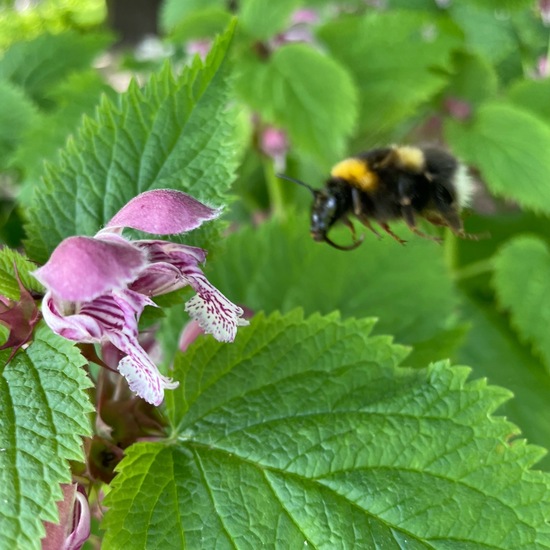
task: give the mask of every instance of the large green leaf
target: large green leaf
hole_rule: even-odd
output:
[[[228,90],[228,76],[226,68],[226,53],[232,37],[232,29],[214,47],[204,66],[198,59],[175,80],[168,66],[153,76],[142,90],[134,82],[116,105],[104,100],[94,119],[85,119],[76,137],[68,142],[57,163],[47,168],[44,189],[36,192],[27,227],[29,256],[42,262],[63,238],[76,234],[94,235],[126,202],[139,193],[154,188],[173,188],[185,191],[210,204],[219,205],[226,199],[225,193],[231,182],[235,165],[235,149],[232,137],[233,111],[227,108]]]
[[[177,359],[174,374],[183,383],[166,397],[173,430],[169,442],[136,444],[129,449],[105,503],[109,507],[103,525],[107,531],[104,542],[107,548],[294,548],[494,548],[550,548],[548,475],[528,470],[542,455],[542,450],[510,439],[519,432],[513,425],[491,414],[511,394],[482,380],[467,382],[468,369],[440,363],[419,371],[396,367],[404,352],[385,337],[371,337],[372,320],[339,320],[338,316],[303,318],[299,311],[285,317],[275,314],[267,319],[260,315],[230,346],[204,339]]]
[[[319,32],[320,38],[328,47],[333,56],[346,66],[354,77],[360,92],[360,131],[373,139],[379,134],[413,112],[419,105],[428,100],[444,87],[446,79],[438,69],[451,70],[451,52],[461,44],[455,27],[446,20],[416,11],[396,11],[384,13],[373,12],[361,17],[342,18],[326,25]]]
[[[329,57],[304,44],[282,46],[266,61],[243,56],[239,63],[240,71],[237,83],[238,90],[243,99],[253,108],[258,111],[267,122],[279,125],[288,131],[294,146],[315,156],[316,160],[327,167],[344,154],[346,138],[352,133],[356,120],[356,91],[348,72],[338,63]]]
[[[375,316],[379,318],[378,330],[395,336],[401,343],[414,344],[430,339],[442,330],[453,326],[451,320],[458,305],[443,257],[444,250],[433,242],[420,239],[404,231],[399,233],[410,241],[403,247],[389,237],[379,240],[369,234],[364,244],[354,252],[343,252],[313,241],[308,233],[308,220],[290,215],[285,224],[274,220],[256,228],[249,227],[231,235],[227,240],[224,255],[212,267],[211,280],[234,301],[257,311],[287,311],[302,306],[308,314],[316,312],[329,313],[337,309],[345,316]],[[344,244],[349,237],[349,232],[342,232],[333,237]],[[437,355],[436,346],[432,344],[433,357],[443,358],[448,355]]]
[[[550,157],[547,153],[550,149],[550,127],[528,112],[509,104],[496,102],[487,102],[480,107],[472,121],[466,124],[451,120],[447,121],[445,127],[446,138],[454,150],[465,161],[477,167],[492,192],[502,197],[514,199],[521,205],[537,212],[550,213]]]
[[[52,103],[46,97],[51,87],[57,84],[74,71],[79,70],[89,69],[93,58],[101,52],[108,45],[110,38],[106,35],[82,35],[68,31],[57,35],[43,34],[32,40],[19,42],[11,46],[0,60],[0,79],[6,79],[23,88],[28,95],[40,104],[47,106]]]
[[[63,497],[59,484],[71,482],[71,474],[68,461],[83,461],[82,436],[91,434],[88,416],[92,410],[85,391],[91,384],[81,366],[86,362],[75,347],[66,340],[52,334],[48,328],[42,326],[35,334],[35,340],[24,353],[19,352],[8,365],[3,367],[0,383],[0,468],[0,524],[2,528],[0,548],[41,549],[40,539],[45,533],[42,521],[57,522],[56,501]],[[2,360],[4,365],[7,353],[3,351]]]
[[[510,312],[512,324],[519,334],[522,340],[530,343],[534,348],[537,354],[542,358],[550,373],[550,341],[548,337],[548,328],[550,324],[550,252],[546,244],[540,238],[532,236],[521,236],[513,239],[503,246],[494,259],[495,268],[493,281],[500,304]]]
[[[18,197],[23,202],[27,204],[31,197],[33,186],[39,184],[45,160],[53,161],[57,152],[64,146],[67,139],[78,127],[84,114],[91,115],[99,104],[101,94],[106,92],[111,98],[115,96],[114,90],[105,84],[96,71],[83,71],[71,75],[62,82],[49,90],[46,96],[56,107],[38,117],[25,134],[21,143],[14,155],[12,163],[24,172],[25,178],[24,190]]]

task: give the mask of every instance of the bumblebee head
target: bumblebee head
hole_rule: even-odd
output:
[[[277,177],[296,183],[306,188],[312,193],[313,199],[311,214],[310,234],[316,242],[326,242],[331,246],[340,250],[351,250],[358,247],[362,243],[363,239],[357,239],[352,225],[348,222],[351,228],[353,236],[353,243],[348,246],[342,246],[337,244],[328,237],[328,233],[331,227],[344,216],[346,208],[342,205],[341,198],[335,190],[328,187],[322,190],[318,190],[299,180],[278,173]]]

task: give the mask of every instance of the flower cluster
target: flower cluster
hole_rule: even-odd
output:
[[[130,228],[153,234],[166,235],[187,232],[218,216],[220,211],[210,208],[182,192],[164,189],[145,192],[130,201],[93,237],[76,236],[65,239],[55,250],[46,264],[33,274],[47,289],[42,308],[43,317],[52,330],[65,338],[82,343],[111,343],[125,355],[118,364],[118,370],[127,380],[131,390],[151,404],[158,405],[163,401],[164,389],[173,389],[179,384],[162,375],[138,341],[138,320],[145,306],[155,306],[150,297],[170,292],[190,284],[196,294],[186,305],[186,310],[205,332],[224,342],[234,341],[237,326],[249,324],[242,317],[244,311],[231,302],[207,280],[199,266],[205,260],[206,252],[202,249],[162,240],[129,240],[122,235],[123,228]]]

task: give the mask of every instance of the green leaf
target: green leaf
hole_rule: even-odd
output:
[[[547,153],[550,149],[550,128],[530,113],[505,103],[487,102],[479,108],[473,120],[466,125],[453,120],[446,121],[445,128],[446,139],[458,155],[465,161],[476,166],[480,171],[484,180],[495,195],[513,199],[523,206],[538,212],[550,213],[550,157]]]
[[[84,114],[92,115],[99,103],[101,94],[105,93],[114,99],[114,91],[108,86],[103,81],[95,71],[72,73],[66,80],[50,89],[46,97],[56,106],[40,117],[25,134],[21,143],[12,160],[12,164],[17,166],[25,173],[25,182],[24,189],[18,198],[27,205],[30,200],[33,187],[39,182],[43,169],[43,165],[46,160],[55,160],[55,155],[64,145],[68,138],[79,125]]]
[[[188,16],[194,12],[204,9],[213,8],[224,8],[226,4],[225,0],[164,0],[161,7],[159,17],[160,26],[165,32],[169,32],[185,21]]]
[[[522,80],[511,86],[507,95],[510,101],[515,105],[530,112],[541,119],[548,124],[550,124],[550,78],[538,80]]]
[[[178,24],[171,30],[169,38],[172,42],[179,43],[183,43],[192,40],[203,39],[212,37],[226,29],[232,18],[231,14],[222,7],[208,7],[203,9],[192,11]]]
[[[463,4],[471,4],[477,7],[493,11],[500,12],[501,17],[505,17],[505,10],[517,10],[529,7],[531,7],[532,2],[529,0],[464,0]]]
[[[360,117],[361,131],[372,139],[405,117],[412,114],[417,107],[431,98],[445,86],[446,80],[440,69],[451,70],[451,51],[460,45],[460,39],[454,26],[444,19],[413,11],[395,11],[386,13],[370,12],[363,16],[343,18],[327,24],[319,32],[319,37],[328,47],[333,56],[351,72],[360,91]]]
[[[290,216],[284,224],[273,220],[258,227],[248,227],[228,237],[223,255],[209,273],[210,280],[235,302],[257,311],[273,312],[278,310],[286,312],[300,306],[309,314],[319,311],[326,314],[338,309],[345,316],[379,316],[378,332],[393,334],[400,343],[413,344],[430,339],[441,331],[453,327],[451,319],[457,306],[454,290],[444,260],[442,247],[399,230],[399,225],[393,228],[410,241],[403,247],[388,236],[380,241],[368,233],[362,247],[352,252],[346,253],[313,241],[309,235],[307,219]],[[344,243],[350,238],[347,229],[339,234],[335,228],[335,241]]]
[[[59,484],[72,482],[68,460],[83,462],[82,437],[92,435],[88,416],[92,409],[85,391],[91,385],[82,367],[85,362],[77,349],[66,340],[55,335],[43,325],[35,334],[35,340],[24,353],[20,352],[3,370],[0,379],[0,487],[0,523],[2,527],[2,548],[41,549],[40,539],[45,533],[42,521],[57,522],[57,502],[62,496]]]
[[[541,362],[535,358],[528,349],[520,344],[515,333],[511,330],[505,317],[497,311],[493,301],[477,297],[473,298],[464,294],[462,299],[464,314],[472,325],[455,359],[463,364],[475,365],[474,375],[487,377],[494,383],[504,385],[514,393],[514,399],[507,401],[502,411],[511,421],[518,424],[530,442],[550,448],[550,399],[550,377]],[[540,468],[547,471],[550,467],[550,455],[547,454],[539,464]]]
[[[31,262],[25,257],[17,252],[6,247],[0,250],[0,295],[1,295],[13,300],[18,300],[20,297],[20,290],[17,281],[14,266],[17,268],[17,274],[24,287],[30,290],[39,291],[43,290],[41,285],[29,272],[36,270],[36,265]]]
[[[502,13],[495,9],[487,10],[473,4],[464,2],[453,2],[448,10],[453,20],[464,32],[466,44],[469,50],[478,54],[487,59],[492,63],[496,63],[506,58],[517,46],[517,41],[512,24],[509,17],[502,17]]]
[[[474,103],[489,99],[495,96],[498,88],[498,79],[495,71],[492,65],[484,58],[478,55],[473,55],[468,53],[460,52],[453,57],[453,74],[450,80],[446,94],[458,98]]]
[[[550,252],[544,241],[537,237],[531,236],[518,236],[504,245],[494,259],[494,277],[493,281],[499,303],[509,311],[512,324],[519,334],[522,341],[531,343],[536,352],[543,360],[550,373],[550,341],[548,337],[548,327],[550,323]]]
[[[240,4],[239,18],[240,24],[247,34],[259,40],[265,40],[272,37],[278,32],[283,30],[289,23],[291,13],[299,6],[299,0],[279,0],[276,2],[269,0],[241,0]]]
[[[64,79],[72,72],[89,68],[94,57],[106,48],[111,39],[108,35],[97,35],[91,34],[83,35],[70,31],[57,35],[43,34],[34,39],[17,43],[11,46],[0,61],[0,79],[6,79],[23,88],[28,95],[38,103],[47,107],[50,103],[46,98],[49,89]]]
[[[550,548],[548,474],[529,471],[543,451],[512,439],[518,429],[491,413],[511,395],[501,388],[488,386],[483,380],[467,381],[469,370],[440,363],[419,371],[396,367],[404,352],[385,337],[371,337],[372,320],[341,321],[337,315],[304,319],[299,311],[285,316],[258,317],[228,346],[204,338],[176,360],[175,375],[183,382],[167,399],[173,430],[170,443],[141,443],[130,447],[105,503],[108,509],[103,525],[107,531],[104,542],[108,548],[230,548],[352,548]]]
[[[315,156],[318,161],[328,166],[344,154],[345,140],[352,133],[356,118],[356,91],[348,72],[336,61],[304,44],[282,46],[266,61],[243,57],[240,66],[240,74],[237,81],[237,87],[242,98],[268,122],[281,126],[288,131],[294,146]]]
[[[227,109],[228,91],[228,76],[226,68],[226,52],[232,37],[232,28],[213,49],[204,66],[198,59],[175,80],[168,65],[159,73],[152,76],[148,84],[140,90],[134,82],[120,99],[118,107],[104,99],[94,119],[85,119],[75,138],[69,141],[55,166],[50,164],[46,172],[44,189],[35,194],[27,228],[29,257],[43,262],[62,239],[75,234],[93,235],[128,201],[141,192],[156,188],[172,188],[182,190],[209,204],[220,205],[225,201],[235,166],[235,147],[232,140],[233,111]]]
[[[31,127],[37,116],[36,109],[32,103],[19,88],[6,81],[0,80],[0,169],[5,169],[13,152],[19,144],[26,130]]]

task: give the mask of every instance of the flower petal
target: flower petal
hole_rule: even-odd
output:
[[[84,315],[76,314],[64,316],[60,310],[53,296],[52,292],[47,292],[42,301],[42,311],[43,317],[48,326],[57,334],[70,340],[85,343],[93,343],[100,342],[106,332],[97,320],[85,314]]]
[[[130,389],[149,403],[157,406],[162,403],[164,396],[164,389],[173,389],[179,386],[179,382],[174,382],[170,379],[160,374],[159,370],[139,344],[136,339],[130,336],[121,334],[114,334],[109,338],[113,344],[122,351],[128,355],[118,363],[118,370],[126,379],[129,385]]]
[[[242,317],[244,311],[227,299],[220,291],[210,284],[202,272],[197,268],[184,270],[183,273],[197,294],[186,303],[185,308],[191,318],[197,321],[206,334],[211,334],[220,342],[232,342],[236,336],[237,326],[245,326],[250,323]]]
[[[146,259],[143,251],[124,240],[120,239],[116,242],[88,237],[68,237],[55,249],[47,263],[32,274],[48,289],[53,291],[57,298],[67,301],[78,302],[89,301],[109,291],[123,288],[133,281],[146,264]]]
[[[220,209],[214,209],[207,206],[185,193],[169,189],[159,189],[145,192],[130,200],[106,225],[102,231],[110,231],[114,229],[127,227],[153,234],[165,235],[186,232],[198,227],[205,221],[216,218],[220,213]]]

